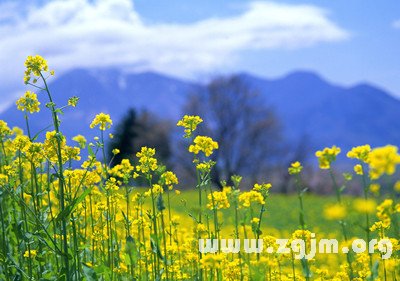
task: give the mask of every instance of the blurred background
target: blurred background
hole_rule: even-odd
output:
[[[216,184],[234,174],[244,175],[249,185],[255,181],[273,182],[275,191],[286,193],[293,191],[286,169],[292,161],[298,160],[305,164],[306,181],[313,193],[328,193],[331,189],[330,180],[318,171],[315,151],[334,144],[342,148],[342,152],[335,166],[337,173],[351,169],[353,163],[346,160],[345,153],[353,146],[367,144],[374,146],[400,143],[400,1],[394,0],[377,2],[372,0],[336,1],[276,1],[92,0],[52,1],[0,1],[0,119],[6,120],[10,126],[25,128],[24,116],[16,110],[15,101],[28,87],[23,84],[24,61],[27,56],[38,54],[46,58],[57,74],[48,80],[58,106],[65,105],[69,97],[78,96],[80,100],[77,107],[66,111],[62,118],[61,128],[70,142],[73,136],[81,134],[92,140],[99,132],[90,129],[89,124],[98,112],[110,113],[114,125],[110,131],[116,136],[108,142],[109,149],[118,148],[122,151],[114,160],[114,164],[126,157],[135,162],[135,152],[145,145],[156,148],[161,161],[177,171],[183,188],[191,182],[193,170],[182,134],[176,123],[184,114],[198,114],[205,120],[199,133],[210,135],[221,145],[214,157],[218,164],[213,177]],[[37,93],[42,104],[41,112],[30,117],[33,131],[38,132],[50,125],[50,112],[45,110],[46,96]],[[349,192],[358,193],[360,189],[355,182]]]

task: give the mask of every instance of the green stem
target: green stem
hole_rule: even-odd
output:
[[[64,212],[65,208],[64,187],[63,162],[62,159],[61,138],[59,128],[59,122],[58,118],[52,98],[51,94],[46,81],[46,80],[41,72],[40,75],[43,81],[45,86],[45,90],[47,93],[49,99],[51,112],[52,112],[53,122],[56,133],[57,150],[58,166],[59,189],[60,193],[60,212]],[[69,268],[70,269],[69,263],[68,252],[67,227],[67,222],[65,217],[63,215],[62,220],[63,254],[64,268],[67,281],[70,276]]]

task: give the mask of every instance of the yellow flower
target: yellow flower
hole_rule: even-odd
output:
[[[24,78],[24,83],[27,84],[30,82],[31,78],[32,75],[36,77],[41,77],[42,73],[42,72],[46,72],[48,71],[48,67],[47,62],[44,58],[38,55],[34,56],[28,56],[25,62],[25,66],[26,68]],[[34,78],[33,83],[34,83],[38,82],[36,78]],[[54,75],[54,71],[49,74]]]
[[[141,172],[143,173],[147,173],[150,171],[155,171],[158,167],[156,158],[154,158],[155,153],[155,149],[154,148],[142,147],[140,153],[139,151],[136,155],[139,159],[140,164],[136,166],[136,170]]]
[[[84,148],[86,145],[87,141],[85,137],[81,135],[78,135],[74,137],[73,136],[72,140],[78,143],[81,148]]]
[[[380,185],[376,183],[371,183],[373,184],[370,184],[369,188],[372,193],[377,194],[379,193],[380,189]]]
[[[161,194],[163,194],[164,190],[163,190],[162,186],[158,185],[159,184],[154,184],[149,190],[145,192],[146,197],[147,196],[151,196],[152,195],[156,197],[157,196]]]
[[[396,172],[396,167],[400,162],[400,156],[398,153],[398,147],[391,145],[387,145],[387,146],[375,148],[370,152],[369,157],[370,177],[374,180],[380,178],[383,174],[392,175]]]
[[[79,98],[75,96],[68,99],[68,105],[72,107],[76,107],[77,104],[79,100]]]
[[[177,176],[172,172],[170,171],[166,171],[161,175],[161,179],[164,181],[165,185],[167,185],[170,191],[171,189],[172,191],[172,185],[175,185],[179,183]]]
[[[368,163],[368,159],[371,149],[370,145],[363,145],[361,146],[354,147],[347,153],[347,157],[350,158],[357,159],[365,163]]]
[[[391,199],[385,199],[376,209],[377,211],[376,215],[380,221],[381,221],[384,228],[388,228],[390,226],[391,222],[391,215],[395,212],[396,212],[395,206],[393,204],[393,200]]]
[[[31,113],[39,112],[40,110],[39,106],[40,104],[35,93],[28,91],[26,91],[23,97],[19,98],[16,102],[16,103],[18,110],[25,111]]]
[[[1,186],[5,185],[8,181],[8,177],[9,178],[7,175],[0,173],[0,186]]]
[[[270,188],[272,187],[272,184],[270,183],[263,183],[261,184],[255,183],[253,189],[254,191],[258,192],[262,195],[264,199],[267,197],[268,197]]]
[[[208,201],[207,208],[211,209],[209,210],[218,209],[216,210],[222,209],[226,209],[230,207],[230,204],[227,195],[227,193],[223,191],[215,191],[209,194],[208,195]]]
[[[197,155],[201,150],[207,157],[211,155],[212,154],[214,149],[218,149],[218,143],[212,140],[212,138],[205,136],[198,136],[193,140],[194,144],[190,145],[189,148],[189,152],[191,152]]]
[[[26,250],[28,251],[25,251],[23,257],[30,258],[35,258],[37,255],[37,250],[35,250],[31,249],[30,251]]]
[[[300,162],[299,161],[295,161],[297,162],[291,163],[291,167],[288,168],[288,171],[290,175],[299,174],[302,170],[303,168]]]
[[[205,161],[207,162],[202,162],[196,165],[196,169],[204,173],[209,172],[211,169],[215,164],[215,162],[213,161]]]
[[[109,114],[101,113],[97,115],[96,116],[90,125],[90,128],[94,128],[95,126],[99,125],[100,130],[104,130],[103,131],[110,128],[112,124],[112,121]]]
[[[197,233],[202,233],[207,231],[207,227],[203,224],[202,223],[198,223],[195,230]]]
[[[261,193],[257,191],[252,190],[250,191],[241,193],[238,198],[240,203],[241,203],[241,207],[250,207],[252,203],[258,203],[262,205],[266,204],[265,203],[264,198]]]
[[[374,200],[370,199],[362,199],[358,198],[353,201],[353,205],[355,210],[361,213],[366,213],[371,214],[375,212],[376,208],[376,203]]]
[[[326,219],[331,220],[340,220],[346,217],[347,213],[346,207],[340,204],[334,204],[332,205],[326,206],[324,209],[324,215]]]
[[[354,166],[354,169],[355,173],[359,175],[363,175],[363,169],[362,165],[358,164]]]
[[[336,160],[337,155],[341,152],[340,148],[336,147],[337,146],[333,146],[330,148],[325,148],[321,151],[317,151],[315,154],[318,159],[320,168],[323,169],[329,169],[331,165],[332,162]]]
[[[204,121],[198,116],[193,116],[185,115],[179,122],[178,120],[177,126],[179,126],[184,127],[184,131],[185,133],[184,137],[186,138],[190,138],[192,135],[192,134],[196,129],[198,125],[199,124]]]
[[[112,154],[115,155],[119,154],[120,152],[120,150],[116,148],[112,150]]]
[[[20,128],[16,126],[12,128],[12,131],[15,136],[21,135],[23,134],[23,130]]]
[[[1,120],[0,121],[0,137],[2,137],[6,136],[11,135],[12,131],[11,130],[8,126],[8,125],[5,121]]]
[[[400,181],[396,181],[396,183],[394,185],[394,190],[399,193],[400,193]]]

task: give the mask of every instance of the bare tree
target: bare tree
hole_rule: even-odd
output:
[[[219,77],[210,82],[204,90],[193,94],[187,104],[185,112],[201,116],[205,121],[200,133],[208,135],[219,143],[219,148],[212,157],[218,163],[215,170],[214,179],[217,184],[222,180],[229,180],[232,175],[237,174],[245,175],[255,181],[261,173],[267,169],[269,163],[280,154],[281,132],[278,122],[272,109],[268,108],[260,96],[258,91],[249,87],[238,75],[229,77]]]

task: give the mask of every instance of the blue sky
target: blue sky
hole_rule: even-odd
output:
[[[282,76],[295,70],[302,69],[315,71],[331,82],[346,85],[351,85],[365,81],[380,86],[400,98],[400,1],[353,0],[297,1],[237,1],[131,0],[56,0],[52,1],[0,1],[0,60],[3,66],[0,70],[2,81],[0,88],[1,104],[12,99],[23,88],[21,84],[24,58],[30,54],[40,54],[48,59],[52,68],[61,73],[76,67],[117,67],[129,72],[134,71],[153,70],[188,79],[203,80],[216,74],[246,71],[261,76],[271,78]]]

